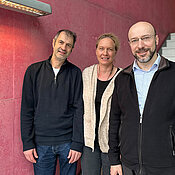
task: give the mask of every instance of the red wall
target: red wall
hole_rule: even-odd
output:
[[[116,58],[116,65],[123,67],[129,64],[133,59],[131,55],[127,41],[127,32],[130,25],[139,20],[144,20],[152,22],[155,26],[160,37],[160,45],[169,32],[175,32],[175,25],[174,21],[175,17],[175,0],[147,0],[143,1],[137,0],[69,0],[60,1],[48,0],[43,1],[52,5],[53,14],[48,16],[38,18],[3,9],[0,9],[0,175],[33,175],[32,165],[25,160],[22,151],[22,144],[20,138],[20,112],[21,92],[23,77],[25,71],[28,65],[34,62],[48,58],[52,51],[52,39],[58,30],[63,28],[67,28],[76,32],[78,36],[78,39],[70,59],[73,62],[82,69],[91,64],[96,63],[95,52],[95,43],[98,36],[105,32],[112,32],[119,36],[121,47]]]

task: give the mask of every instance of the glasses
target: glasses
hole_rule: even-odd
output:
[[[143,36],[139,38],[134,38],[130,40],[129,41],[130,44],[133,45],[137,45],[139,42],[139,40],[144,41],[142,42],[146,43],[150,42],[153,36],[156,36],[154,35],[147,35]]]

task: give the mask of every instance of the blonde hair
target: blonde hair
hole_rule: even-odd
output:
[[[96,44],[96,48],[97,48],[100,41],[101,40],[105,38],[109,38],[112,39],[115,45],[115,50],[118,51],[119,49],[119,45],[120,45],[118,37],[112,33],[105,33],[101,35],[100,35],[97,40]]]

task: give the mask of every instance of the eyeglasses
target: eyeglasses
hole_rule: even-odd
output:
[[[139,40],[144,41],[142,42],[146,43],[150,42],[153,36],[156,36],[154,35],[147,35],[143,36],[139,38],[134,38],[130,40],[129,41],[130,44],[133,45],[137,45],[139,42]]]

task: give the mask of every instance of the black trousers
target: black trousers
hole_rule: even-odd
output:
[[[129,169],[129,168],[124,165],[122,165],[122,167],[123,175],[135,175],[135,174],[134,170]]]
[[[83,153],[81,159],[82,175],[102,175],[101,170],[103,173],[103,175],[110,175],[110,164],[109,160],[108,155],[107,153],[102,153],[100,149],[99,145],[95,145],[95,149],[93,153],[92,150],[92,149],[88,147],[84,146],[83,151]]]
[[[123,173],[123,175],[175,175],[175,167],[168,167],[158,168],[143,166],[142,172],[140,174],[139,170],[132,170],[127,167],[124,165],[122,165]]]

